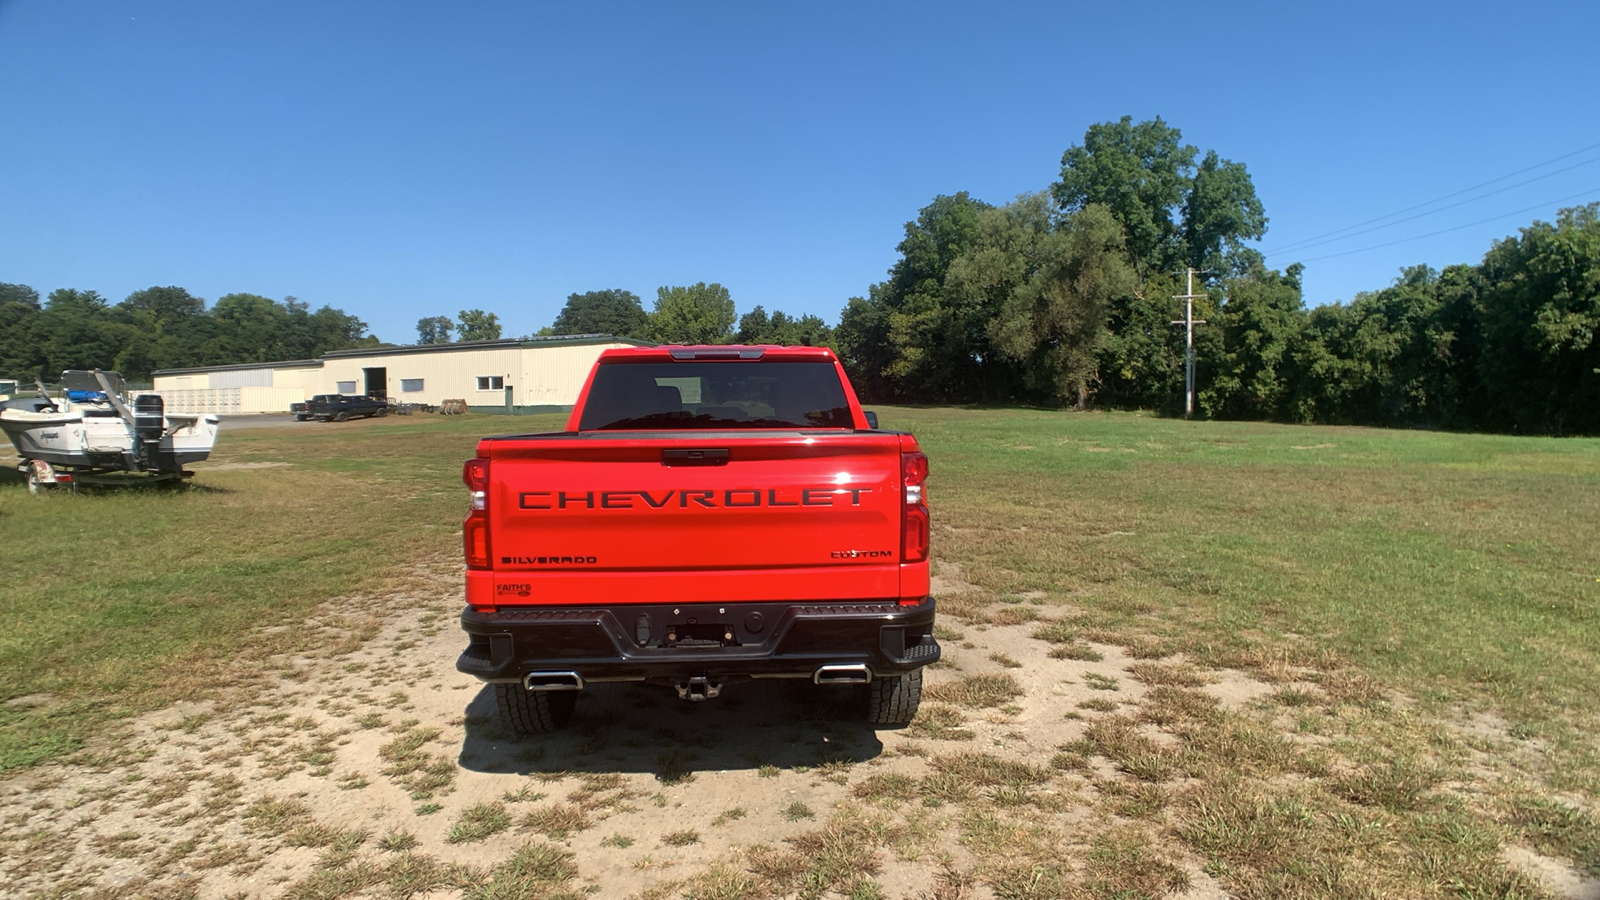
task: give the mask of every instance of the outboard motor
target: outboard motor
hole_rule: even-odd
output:
[[[137,444],[134,452],[139,467],[160,470],[159,445],[165,430],[164,401],[160,394],[142,394],[134,399],[134,428]]]
[[[164,400],[160,394],[148,393],[137,396],[134,401],[135,413],[135,429],[137,437],[141,442],[152,441],[159,441],[165,431]]]

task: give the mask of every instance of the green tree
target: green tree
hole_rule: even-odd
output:
[[[1243,240],[1259,240],[1266,232],[1267,218],[1244,165],[1219,158],[1215,152],[1208,149],[1189,186],[1182,213],[1182,246],[1186,265],[1205,271],[1241,273],[1262,262],[1260,253],[1244,246]]]
[[[1325,365],[1319,367],[1306,358],[1305,343],[1308,316],[1302,300],[1300,278],[1302,267],[1294,265],[1285,273],[1259,268],[1224,282],[1225,302],[1214,315],[1208,316],[1210,332],[1221,332],[1221,347],[1207,357],[1212,377],[1198,377],[1198,405],[1210,417],[1233,419],[1291,419],[1297,421],[1315,421],[1317,411],[1314,398],[1320,395],[1320,390],[1306,390],[1307,379],[1322,379],[1332,375]],[[1294,403],[1298,386],[1299,404]]]
[[[1030,383],[1056,400],[1086,409],[1098,378],[1098,358],[1107,336],[1106,323],[1114,300],[1137,289],[1139,280],[1127,257],[1125,232],[1107,207],[1091,203],[1063,220],[1057,228],[1036,241],[1036,269],[1008,294],[1000,316],[989,327],[1001,352],[1023,363]]]
[[[117,306],[123,310],[147,314],[152,321],[170,323],[206,314],[205,301],[190,294],[186,289],[175,286],[158,287],[154,286],[131,294]]]
[[[1180,237],[1182,230],[1172,214],[1182,207],[1190,186],[1196,147],[1181,143],[1181,132],[1158,118],[1135,125],[1129,115],[1116,122],[1099,123],[1088,128],[1081,146],[1075,145],[1063,153],[1060,179],[1051,189],[1060,208],[1071,212],[1095,203],[1107,207],[1127,232],[1127,246],[1142,274],[1172,268],[1182,257]]]
[[[1102,404],[1126,408],[1154,409],[1173,414],[1183,411],[1185,341],[1184,328],[1172,323],[1183,315],[1183,306],[1172,298],[1185,292],[1186,282],[1165,272],[1154,272],[1145,278],[1139,290],[1113,299],[1107,322],[1107,334],[1100,351],[1100,388],[1095,399]],[[1203,327],[1196,330],[1196,360],[1204,360],[1215,331]],[[1215,306],[1209,294],[1196,302],[1195,318],[1214,321]]]
[[[93,290],[58,289],[50,293],[40,318],[38,333],[44,358],[41,367],[46,378],[54,378],[67,369],[111,368],[118,354],[137,332],[132,326],[116,321],[106,300]]]
[[[501,337],[501,328],[496,313],[487,313],[478,309],[458,311],[459,327],[458,341],[479,341],[496,340]]]
[[[248,293],[230,293],[218,299],[210,312],[218,327],[218,340],[222,353],[229,363],[266,362],[294,358],[284,339],[291,337],[291,314],[288,308],[267,297]]]
[[[988,316],[959,299],[945,295],[945,277],[953,261],[970,247],[978,234],[980,213],[992,207],[963,193],[938,196],[905,226],[905,236],[897,248],[901,257],[889,271],[889,280],[872,286],[866,298],[851,298],[833,338],[859,392],[873,400],[910,399],[953,401],[966,399],[986,385],[980,371],[984,360],[994,358],[986,330]]]
[[[650,322],[652,338],[663,343],[692,344],[713,344],[728,343],[733,337],[732,329],[736,319],[736,310],[728,290],[719,284],[701,282],[689,287],[660,287]]]
[[[773,331],[772,321],[762,305],[757,305],[749,312],[739,318],[735,342],[742,344],[753,344],[776,343],[769,338]]]
[[[643,308],[639,297],[629,291],[618,289],[572,293],[551,327],[552,334],[607,334],[624,337],[646,337],[649,333],[649,315]]]
[[[447,317],[439,316],[419,319],[417,323],[418,345],[425,345],[450,343],[452,339],[451,335],[455,328],[455,323]]]
[[[895,353],[889,341],[889,309],[881,296],[886,285],[881,283],[870,286],[868,298],[851,297],[841,314],[840,322],[834,333],[834,348],[850,375],[851,381],[861,399],[878,402],[894,399],[897,393],[896,386],[887,374]]]
[[[1142,277],[1190,266],[1204,270],[1246,272],[1259,258],[1241,242],[1262,237],[1268,222],[1245,167],[1208,151],[1198,170],[1194,163],[1198,148],[1182,143],[1181,132],[1158,118],[1136,124],[1127,115],[1120,120],[1090,126],[1082,144],[1071,147],[1063,154],[1060,180],[1051,188],[1058,205],[1069,212],[1095,202],[1106,206],[1125,229],[1135,265]]]
[[[283,302],[291,323],[292,339],[288,341],[288,357],[294,359],[312,359],[328,352],[348,349],[378,343],[367,333],[368,325],[357,317],[326,305],[312,312],[308,304],[288,295]]]
[[[1459,290],[1470,278],[1470,267],[1453,267],[1447,278],[1423,264],[1405,269],[1392,286],[1376,292],[1362,292],[1349,305],[1331,304],[1310,311],[1304,354],[1305,382],[1296,388],[1298,416],[1319,422],[1401,426],[1459,427],[1468,423],[1477,390],[1468,356],[1474,342],[1462,340],[1463,332],[1477,329],[1469,317],[1471,293]]]
[[[1538,222],[1495,244],[1480,265],[1482,285],[1477,307],[1484,335],[1479,368],[1486,402],[1485,421],[1492,428],[1560,434],[1600,434],[1600,274],[1600,203],[1562,210],[1555,224]]]
[[[38,330],[42,309],[38,292],[28,285],[0,283],[0,374],[23,381],[31,381],[43,377],[42,366],[44,362]]]
[[[748,313],[740,317],[736,337],[737,342],[743,344],[767,344],[787,346],[829,346],[832,338],[832,331],[820,317],[808,314],[796,319],[778,309],[769,316],[762,305],[758,305]]]

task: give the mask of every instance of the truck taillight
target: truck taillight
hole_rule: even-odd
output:
[[[473,458],[468,460],[463,464],[462,479],[466,486],[475,493],[483,493],[487,491],[488,481],[489,460],[485,458]]]
[[[488,488],[489,460],[484,458],[472,458],[463,464],[462,478],[471,493],[469,511],[463,526],[463,540],[466,564],[469,568],[480,569],[491,568],[491,558],[488,516]]]
[[[927,456],[920,452],[905,452],[901,454],[902,464],[903,506],[902,530],[903,540],[902,562],[910,563],[926,561],[929,554],[930,522],[925,483],[929,472]]]

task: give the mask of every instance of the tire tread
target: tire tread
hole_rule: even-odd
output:
[[[890,726],[907,726],[916,716],[920,703],[923,679],[920,667],[903,676],[874,678],[869,685],[867,719],[871,724]]]
[[[523,735],[543,734],[560,729],[570,721],[577,694],[569,692],[528,691],[518,684],[496,683],[494,687],[496,703],[504,722],[515,733]]]

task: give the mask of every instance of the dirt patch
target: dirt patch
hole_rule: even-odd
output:
[[[1185,748],[1215,708],[1247,715],[1286,683],[1193,666],[1179,654],[1156,658],[1099,637],[1052,643],[1050,627],[1059,607],[1001,599],[966,581],[959,565],[940,564],[935,590],[993,600],[980,617],[940,623],[945,658],[927,670],[923,714],[905,730],[873,729],[861,721],[862,689],[766,682],[728,686],[717,701],[686,704],[666,689],[601,684],[583,692],[570,728],[539,738],[517,738],[500,729],[491,691],[453,668],[464,641],[456,622],[460,575],[451,566],[402,574],[406,593],[331,602],[302,626],[327,636],[322,651],[282,659],[248,687],[209,701],[180,704],[139,719],[116,742],[0,782],[0,883],[17,896],[106,893],[198,898],[477,896],[485,884],[526,884],[525,897],[842,896],[985,898],[1026,895],[1024,885],[1076,897],[1079,884],[1128,895],[1209,900],[1227,895],[1214,866],[1172,839],[1193,779],[1182,771]],[[1241,730],[1229,739],[1261,766],[1276,758]]]
[[[1565,862],[1547,857],[1527,848],[1516,846],[1509,846],[1504,849],[1502,855],[1506,862],[1533,878],[1548,890],[1566,900],[1600,900],[1600,880],[1587,877],[1575,867]]]
[[[202,463],[196,464],[196,468],[202,468],[207,471],[244,470],[263,469],[292,466],[291,463],[279,461],[257,461],[255,462],[234,462],[211,465]]]

